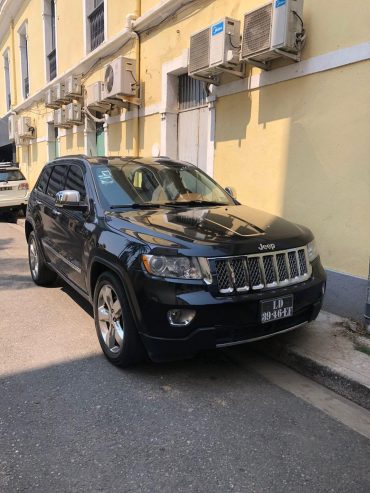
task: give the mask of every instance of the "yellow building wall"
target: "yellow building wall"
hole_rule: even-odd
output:
[[[370,62],[363,62],[331,71],[266,87],[256,91],[224,97],[218,100],[216,107],[216,132],[215,177],[221,184],[234,186],[242,203],[272,212],[308,226],[313,230],[317,238],[324,263],[327,267],[365,277],[367,273],[370,242],[370,117],[370,92],[367,84],[370,79]]]
[[[56,41],[57,45],[57,74],[60,75],[78,63],[85,55],[85,34],[83,31],[83,0],[58,0],[56,4],[56,33],[57,37]]]

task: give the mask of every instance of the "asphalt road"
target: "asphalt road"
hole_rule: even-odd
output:
[[[118,369],[109,364],[100,351],[89,306],[61,282],[50,288],[35,287],[29,276],[23,232],[19,225],[0,223],[0,492],[202,492],[366,492],[370,492],[370,413],[287,369],[257,356],[252,348],[209,352],[190,361],[161,365],[149,363],[128,371]]]

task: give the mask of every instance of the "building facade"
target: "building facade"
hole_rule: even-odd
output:
[[[306,40],[299,63],[284,57],[273,62],[270,71],[246,63],[243,78],[225,72],[221,77],[219,85],[202,83],[188,77],[190,36],[227,16],[243,23],[245,13],[264,4],[265,0],[126,0],[0,0],[0,114],[3,124],[10,117],[25,117],[33,132],[30,138],[6,142],[0,138],[0,154],[13,145],[21,168],[32,185],[46,162],[59,155],[77,154],[98,155],[165,155],[190,161],[203,169],[224,186],[234,187],[241,202],[308,226],[314,231],[328,275],[327,305],[335,312],[360,319],[364,311],[370,249],[370,2],[366,0],[351,2],[344,0],[305,0],[303,14]],[[136,62],[133,77],[139,88],[135,98],[123,98],[122,104],[104,105],[82,115],[80,124],[61,129],[56,126],[54,110],[46,106],[47,92],[74,75],[83,84],[82,96],[73,100],[84,108],[87,102],[86,89],[105,79],[106,65],[119,56],[128,57]],[[273,0],[279,5],[298,0]]]

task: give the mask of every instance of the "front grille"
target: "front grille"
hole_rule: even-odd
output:
[[[294,249],[270,253],[256,254],[243,256],[209,259],[210,264],[213,268],[217,281],[219,293],[223,294],[242,293],[250,290],[254,291],[285,286],[299,283],[305,281],[311,276],[312,270],[311,266],[308,260],[306,246]]]

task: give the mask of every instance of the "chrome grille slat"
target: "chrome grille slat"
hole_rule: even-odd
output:
[[[218,289],[221,294],[241,293],[250,290],[254,291],[295,284],[305,281],[311,276],[312,268],[308,260],[307,251],[306,246],[297,248],[281,251],[232,257],[214,258],[208,260],[214,263]]]

